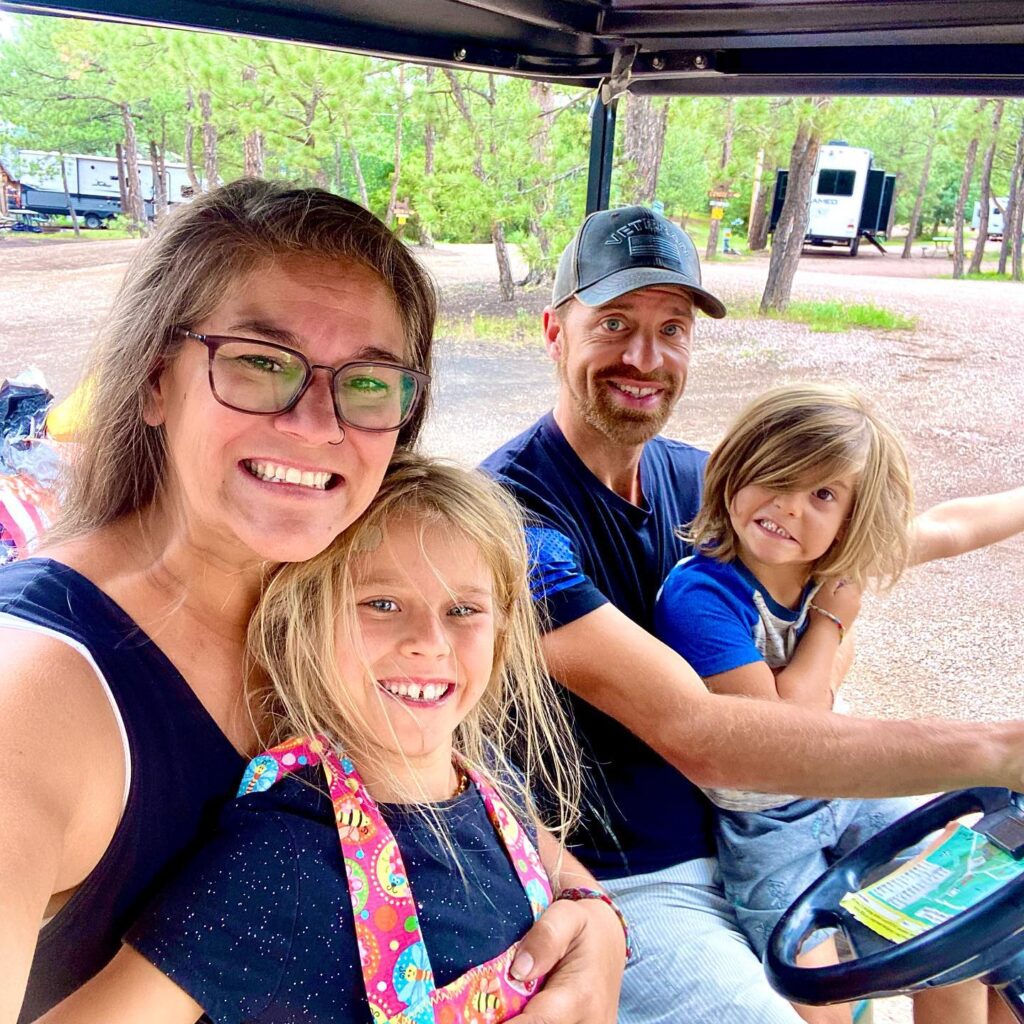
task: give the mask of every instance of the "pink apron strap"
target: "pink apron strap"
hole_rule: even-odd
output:
[[[236,796],[240,797],[256,792],[268,790],[279,778],[310,765],[318,764],[326,745],[320,740],[291,739],[253,758],[246,768]]]
[[[551,902],[552,892],[549,880],[541,862],[536,848],[524,829],[502,800],[488,779],[458,757],[459,764],[476,785],[485,805],[490,821],[504,844],[509,857],[529,900],[534,919],[538,919]]]
[[[435,988],[433,971],[422,936],[418,918],[401,852],[374,799],[368,794],[352,761],[327,750],[322,759],[332,800],[353,910],[364,981],[374,1020],[392,1018],[429,999]]]
[[[535,990],[538,982],[522,985],[507,974],[518,944],[438,991],[405,868],[398,846],[375,801],[366,790],[352,760],[335,754],[326,739],[292,739],[252,759],[244,774],[238,796],[266,790],[282,777],[310,765],[321,764],[332,801],[353,912],[362,973],[374,1024],[446,1024],[471,1020],[492,1024],[520,1011]],[[552,890],[534,844],[487,778],[459,758],[459,764],[477,786],[490,820],[527,895],[535,920],[551,902]]]

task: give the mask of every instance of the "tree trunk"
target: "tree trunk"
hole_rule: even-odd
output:
[[[1024,200],[1021,195],[1020,185],[1018,191],[1018,200],[1013,223],[1011,227],[1012,233],[1012,279],[1019,282],[1024,278],[1024,260],[1022,260],[1022,245],[1024,233]]]
[[[433,175],[435,170],[435,161],[436,127],[432,114],[426,118],[424,129],[424,177],[429,177]],[[432,89],[436,70],[433,66],[425,69],[425,84],[428,91]]]
[[[264,173],[264,136],[261,130],[255,128],[246,134],[243,145],[244,151],[244,174],[248,177],[262,177]],[[246,82],[255,82],[258,74],[257,69],[252,66],[247,66],[242,73],[242,79]]]
[[[655,197],[658,177],[663,154],[668,112],[667,99],[657,103],[650,97],[630,94],[628,100],[624,157],[633,164],[634,172],[634,190],[633,201],[642,205],[649,205]]]
[[[1014,236],[1013,227],[1017,220],[1018,211],[1024,208],[1022,190],[1024,186],[1024,118],[1022,118],[1020,131],[1016,144],[1014,161],[1011,173],[1007,207],[1004,216],[1004,227],[998,267],[998,274],[1005,274],[1008,258],[1011,252]]]
[[[530,142],[535,162],[539,165],[545,178],[544,187],[535,191],[534,213],[530,220],[530,231],[537,239],[543,262],[547,260],[550,253],[550,239],[543,219],[555,204],[555,187],[551,171],[551,121],[560,109],[551,83],[534,80],[530,82],[530,95],[540,111],[537,130],[532,134]],[[528,277],[529,283],[541,283],[545,275],[542,267],[531,268]]]
[[[209,91],[204,90],[200,94],[200,106],[202,121],[202,132],[205,187],[207,191],[216,188],[219,180],[217,147],[218,141],[217,129],[213,122],[212,107],[212,99]]]
[[[264,173],[264,163],[265,159],[264,146],[264,136],[261,131],[255,129],[246,135],[244,142],[244,172],[247,177],[262,177]]]
[[[138,146],[133,115],[127,103],[120,103],[120,108],[125,137],[123,147],[125,158],[125,191],[128,207],[126,211],[134,228],[142,234],[148,234],[148,223],[141,191],[141,185],[138,158]]]
[[[192,91],[190,86],[187,91],[183,147],[186,167],[186,173],[189,179],[193,195],[197,195],[203,190],[195,170],[194,155],[194,126],[192,120],[192,113],[194,109],[194,100]]]
[[[164,151],[155,141],[151,139],[149,145],[154,193],[153,198],[156,224],[160,224],[167,214],[169,208]]]
[[[775,189],[762,185],[759,193],[758,204],[754,209],[751,223],[748,227],[748,251],[762,251],[767,247],[772,203]],[[770,162],[763,169],[762,181],[774,180],[778,169]]]
[[[726,192],[729,183],[725,174],[730,160],[734,134],[734,125],[735,99],[731,98],[727,101],[725,123],[725,129],[719,166],[719,180],[713,184],[715,188]],[[717,251],[719,231],[721,220],[713,218],[710,223],[708,240],[705,255],[707,260],[713,258]]]
[[[405,66],[401,64],[397,68],[399,98],[397,103],[394,142],[394,159],[388,205],[384,221],[389,227],[394,228],[395,209],[397,201],[401,172],[404,117],[406,102],[404,86],[404,78]]]
[[[74,232],[76,238],[81,238],[81,232],[76,211],[72,202],[68,185],[67,175],[65,163],[65,157],[63,151],[58,151],[58,157],[61,168],[62,183],[66,205],[71,219]],[[1,182],[4,192],[7,190],[5,186]]]
[[[1005,104],[1003,100],[997,100],[992,122],[992,135],[984,157],[981,184],[979,223],[976,244],[969,268],[969,273],[980,273],[988,234],[991,186],[991,173]]]
[[[342,128],[357,184],[361,204],[365,209],[369,209],[369,202],[367,186],[362,169],[358,151],[353,140],[349,121],[347,115],[342,115]]]
[[[128,216],[128,197],[126,184],[125,163],[125,156],[123,144],[119,142],[115,144],[118,173],[119,197],[122,214],[126,217]]]
[[[473,136],[475,153],[473,173],[484,185],[488,181],[484,165],[485,144],[459,79],[453,71],[445,69],[444,74],[449,83],[452,99]],[[514,299],[515,287],[502,221],[493,221],[491,234],[499,270],[499,284],[501,301],[510,302]],[[493,108],[496,94],[493,75],[488,75],[489,91],[485,98]]]
[[[976,134],[970,141],[965,158],[965,164],[954,212],[953,237],[953,279],[962,279],[964,275],[964,210],[976,160],[979,139]]]
[[[435,150],[437,138],[437,132],[431,108],[425,120],[423,136],[424,148],[424,194],[430,198],[432,190],[432,184],[430,180],[433,176],[435,171]],[[431,249],[435,246],[429,224],[421,216],[417,215],[416,220],[420,247]],[[425,83],[427,91],[432,89],[435,73],[435,68],[430,67],[425,70]]]
[[[502,301],[510,302],[514,299],[515,289],[509,253],[504,233],[502,221],[495,221],[492,225],[492,236],[499,272],[499,280],[500,292]]]
[[[760,307],[761,314],[774,310],[782,311],[788,306],[793,282],[801,253],[809,219],[810,189],[820,144],[819,130],[813,127],[811,120],[805,119],[799,125],[791,156],[786,195],[773,241],[768,276]]]
[[[927,147],[914,205],[909,225],[908,233],[901,255],[901,259],[910,259],[912,252],[912,247],[917,234],[926,191],[930,175],[930,170],[937,137],[937,126],[933,124],[933,130],[929,133]]]
[[[762,183],[764,176],[764,166],[765,150],[762,145],[758,150],[755,160],[754,176],[752,186],[750,207],[748,212],[747,225],[748,249],[753,249],[750,241],[755,229],[759,230],[758,218],[762,216]],[[764,248],[763,242],[760,248]]]

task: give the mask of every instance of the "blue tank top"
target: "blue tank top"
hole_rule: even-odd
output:
[[[56,632],[85,647],[103,676],[122,719],[130,757],[131,777],[123,814],[106,853],[65,906],[40,931],[19,1024],[34,1020],[99,971],[118,950],[122,937],[165,878],[192,849],[200,835],[211,828],[223,803],[234,795],[245,764],[177,670],[159,648],[115,602],[79,573],[53,560],[33,558],[0,568],[0,612]]]

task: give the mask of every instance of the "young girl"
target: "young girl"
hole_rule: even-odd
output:
[[[397,462],[367,513],[319,557],[280,568],[269,582],[249,630],[254,717],[269,726],[275,746],[249,764],[236,802],[223,814],[219,831],[134,926],[120,952],[100,975],[42,1019],[50,1022],[186,1024],[206,1013],[214,1022],[393,1022],[397,1024],[494,1024],[518,1015],[538,984],[519,982],[512,968],[518,941],[552,898],[610,900],[595,889],[570,887],[589,878],[558,845],[575,812],[580,765],[559,703],[539,660],[521,521],[501,489],[476,474],[407,455]],[[554,834],[539,826],[531,794],[539,785],[555,796]]]
[[[685,535],[697,552],[676,565],[663,586],[655,611],[658,635],[683,656],[716,692],[830,708],[850,651],[844,638],[859,610],[861,587],[870,580],[889,587],[908,564],[951,552],[912,541],[913,494],[906,456],[897,434],[853,392],[832,386],[801,385],[776,388],[750,403],[709,458],[701,511]],[[913,808],[919,800],[821,800],[730,790],[711,790],[708,794],[717,807],[717,840],[724,887],[751,945],[762,956],[775,924],[800,893],[834,861]],[[915,1006],[916,1020],[984,1022],[984,992],[977,986],[932,990]],[[796,1007],[803,1019],[817,1023],[850,1021],[848,1007]],[[834,942],[819,935],[816,947],[805,944],[802,962],[809,966],[836,962]]]

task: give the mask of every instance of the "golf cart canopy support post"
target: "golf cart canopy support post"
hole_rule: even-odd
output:
[[[149,0],[0,0],[0,11],[80,17],[205,30],[298,42],[401,60],[509,74],[595,89],[612,83],[612,95],[601,95],[593,121],[596,138],[591,150],[592,181],[588,193],[588,209],[607,204],[617,74],[628,54],[628,90],[647,95],[918,95],[1024,97],[1024,22],[1020,0],[762,0],[743,3],[727,0],[393,0],[386,4],[373,0],[184,0],[156,5]]]
[[[617,99],[612,99],[608,104],[604,103],[599,92],[594,100],[591,111],[591,131],[586,210],[587,214],[608,208],[609,203],[615,134]]]

